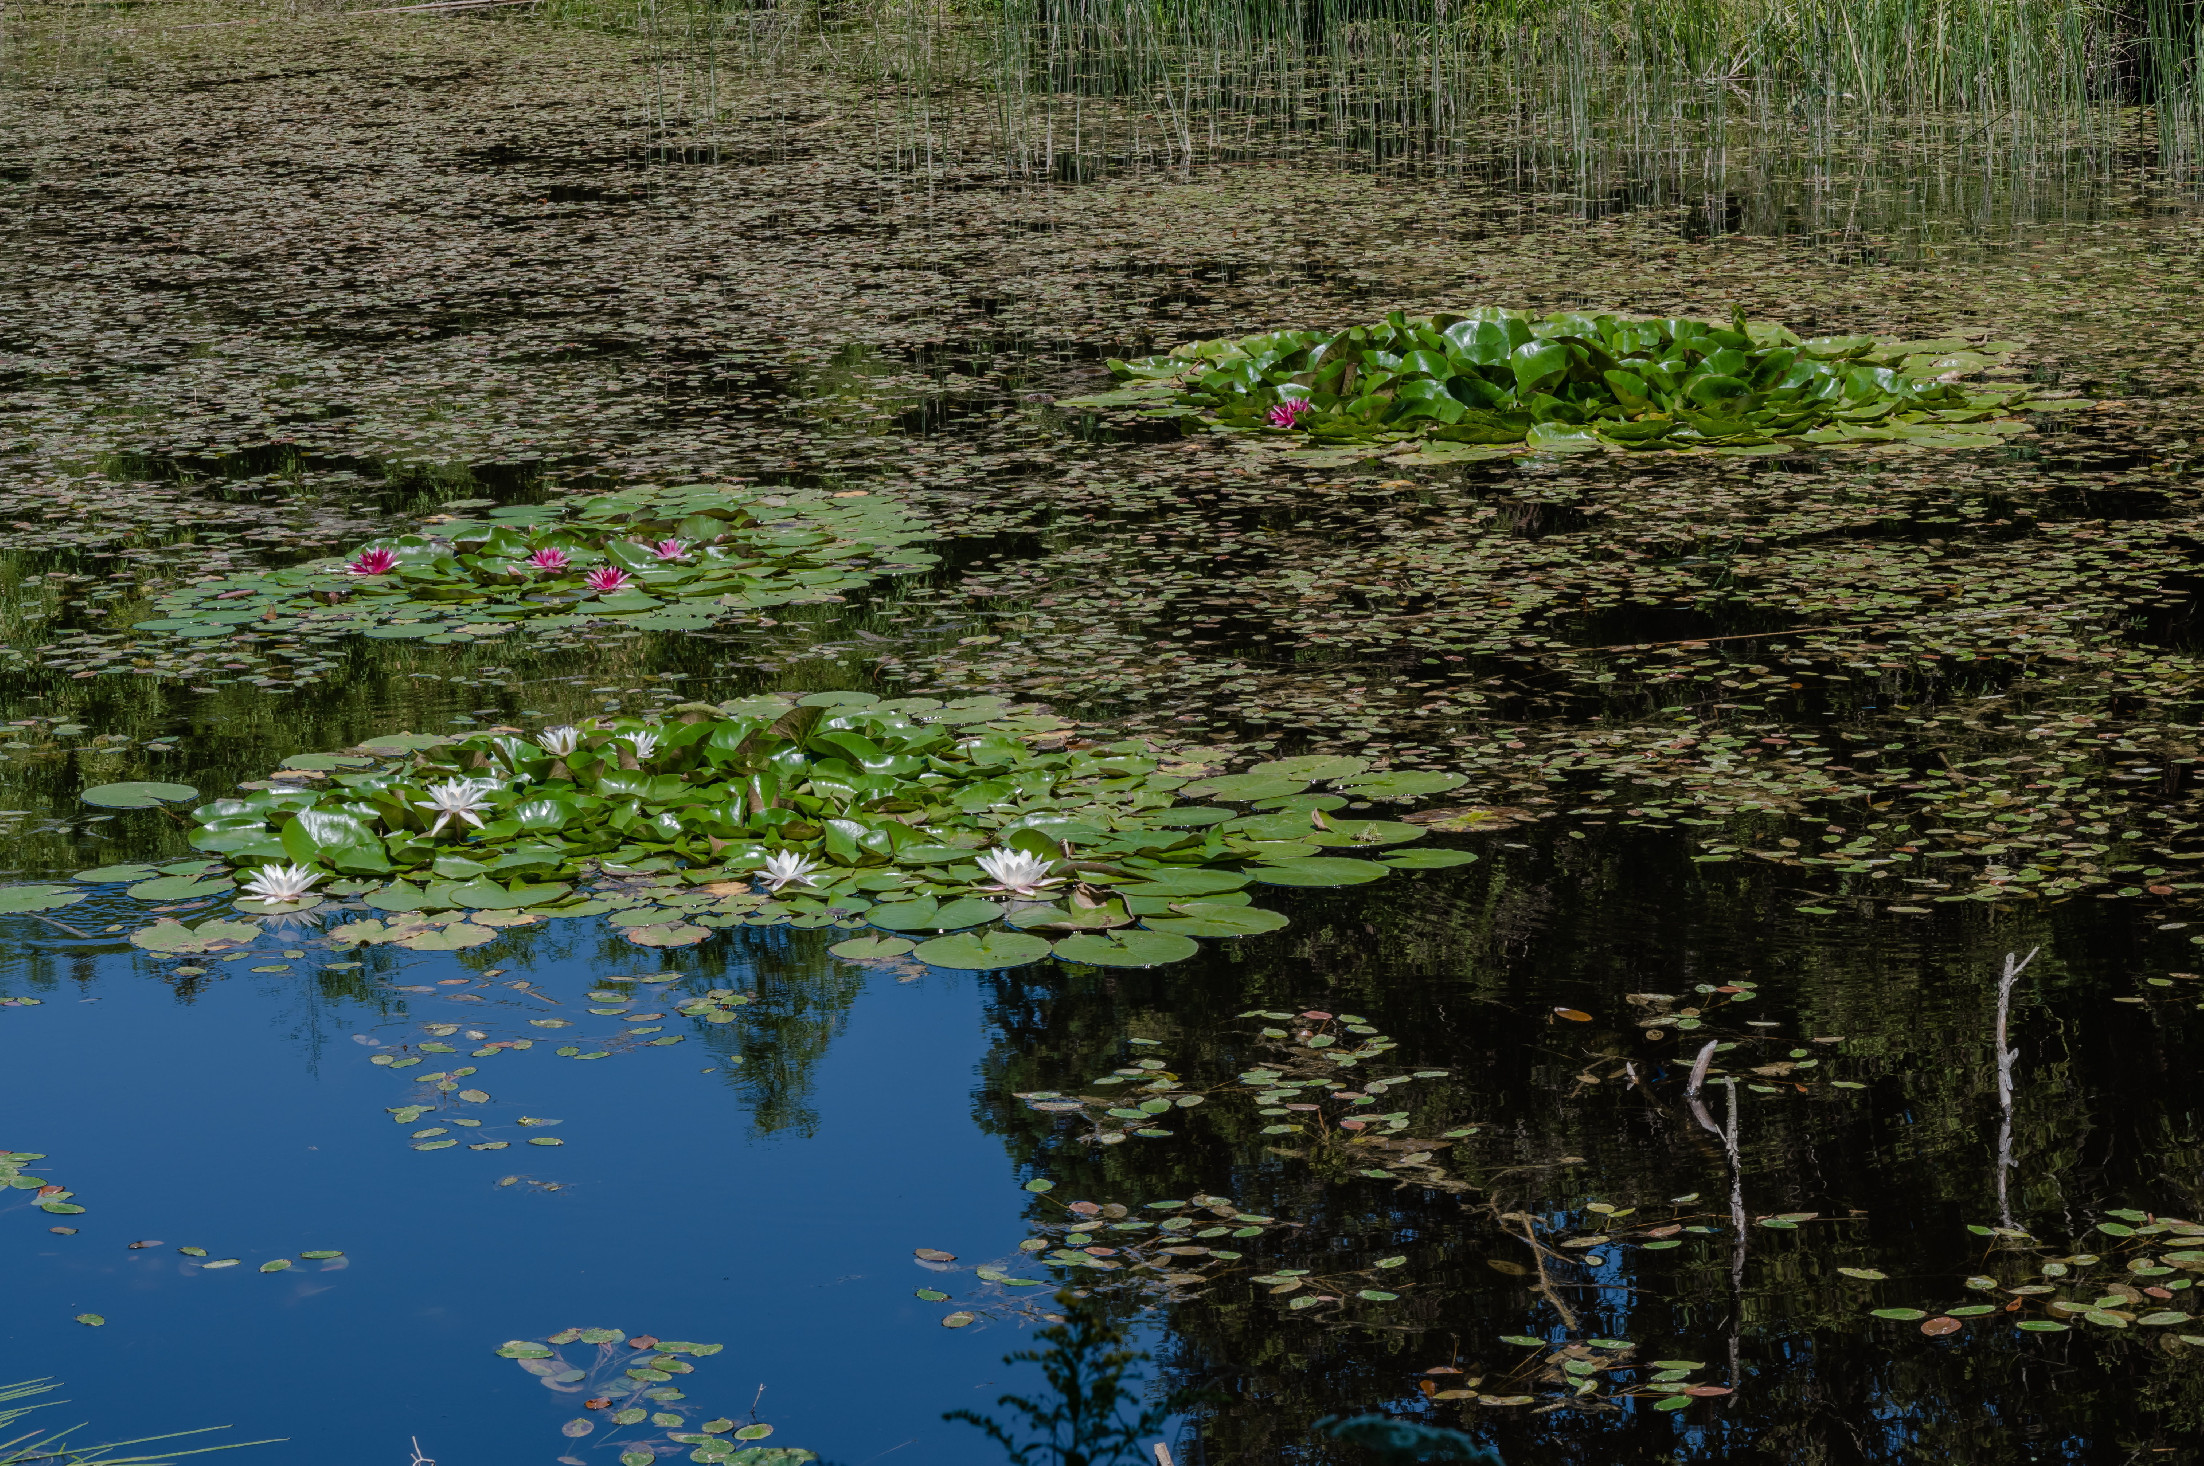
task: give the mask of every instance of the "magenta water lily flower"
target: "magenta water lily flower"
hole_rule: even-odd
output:
[[[1305,399],[1294,398],[1283,401],[1271,409],[1268,415],[1268,421],[1274,427],[1290,429],[1296,426],[1299,418],[1315,410],[1313,404]]]
[[[650,547],[652,554],[661,561],[677,561],[687,558],[688,550],[684,542],[678,539],[665,539]]]
[[[556,548],[545,548],[537,551],[523,563],[527,568],[549,571],[558,571],[568,569],[571,563],[567,553]]]
[[[397,567],[397,558],[391,550],[377,548],[363,551],[344,567],[344,574],[359,576],[378,576],[390,573]]]
[[[583,579],[590,590],[600,593],[608,593],[622,589],[630,583],[630,577],[625,571],[612,567],[604,567],[588,572]]]

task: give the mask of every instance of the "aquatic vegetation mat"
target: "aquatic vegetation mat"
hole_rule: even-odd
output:
[[[579,1397],[580,1411],[559,1428],[566,1453],[588,1448],[609,1465],[646,1466],[687,1446],[687,1460],[736,1466],[796,1466],[819,1459],[814,1452],[796,1447],[756,1445],[775,1433],[772,1424],[723,1416],[703,1421],[680,1385],[697,1369],[695,1361],[721,1353],[723,1344],[665,1340],[646,1333],[630,1336],[618,1329],[573,1327],[536,1340],[511,1340],[497,1347],[497,1356],[511,1360],[554,1394]]]
[[[738,492],[728,487],[699,484],[659,490],[637,488],[565,505],[507,506],[480,520],[447,518],[432,535],[403,535],[363,546],[348,559],[312,561],[295,569],[203,582],[155,602],[163,615],[135,623],[134,630],[194,638],[362,632],[371,637],[433,641],[500,635],[518,624],[538,633],[559,632],[600,621],[647,630],[702,630],[723,619],[793,602],[831,600],[884,574],[912,574],[938,563],[938,556],[909,546],[930,536],[892,501],[860,490],[837,494]]]
[[[1475,861],[1470,851],[1401,847],[1428,837],[1423,824],[1339,815],[1351,802],[1412,801],[1457,787],[1462,777],[1329,756],[1264,761],[1234,775],[1145,739],[1098,745],[1052,714],[991,699],[890,701],[855,693],[684,707],[663,725],[624,720],[524,734],[390,735],[346,755],[301,755],[293,779],[196,808],[191,844],[248,873],[241,890],[207,863],[88,871],[148,902],[230,895],[244,917],[320,922],[329,893],[360,898],[341,907],[388,913],[331,926],[328,940],[450,951],[491,942],[500,928],[558,916],[604,915],[640,946],[690,946],[720,927],[791,922],[875,927],[897,935],[845,942],[838,954],[974,969],[1016,966],[1050,957],[1098,966],[1149,967],[1193,956],[1198,938],[1233,939],[1278,930],[1287,918],[1255,905],[1249,887],[1342,887]],[[143,949],[170,954],[221,950],[254,937],[253,922],[209,914],[190,926],[172,915],[130,936]],[[0,901],[31,911],[64,907],[77,893],[36,885],[0,889]]]
[[[2015,414],[2041,392],[2027,387],[1964,388],[1957,381],[2002,366],[2019,343],[1958,338],[1891,342],[1867,336],[1801,337],[1779,324],[1736,318],[1725,326],[1678,318],[1643,320],[1572,312],[1536,317],[1525,311],[1482,307],[1464,313],[1402,314],[1340,332],[1286,331],[1190,343],[1163,355],[1108,363],[1114,376],[1140,384],[1117,393],[1060,399],[1059,406],[1139,406],[1194,409],[1226,429],[1301,435],[1322,448],[1358,443],[1419,444],[1418,463],[1467,460],[1504,453],[1710,448],[1782,451],[1787,447],[1873,442],[1933,447],[1991,447],[2028,426]]]

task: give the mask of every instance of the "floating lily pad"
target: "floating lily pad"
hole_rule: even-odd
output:
[[[1382,878],[1387,872],[1387,867],[1374,861],[1340,857],[1308,857],[1282,861],[1271,865],[1259,866],[1248,872],[1253,879],[1263,884],[1304,887],[1329,887],[1367,883]]]
[[[1474,852],[1452,849],[1431,848],[1407,851],[1383,857],[1380,862],[1388,868],[1410,870],[1425,870],[1450,868],[1476,862],[1479,858]]]
[[[1058,941],[1054,948],[1055,955],[1065,961],[1105,967],[1145,968],[1159,966],[1183,960],[1196,954],[1200,948],[1193,939],[1179,934],[1132,929],[1126,929],[1105,935],[1081,934]]]
[[[712,933],[705,927],[676,922],[627,929],[625,935],[630,942],[650,947],[669,947],[693,945],[703,941]]]
[[[85,900],[90,893],[62,885],[24,885],[20,886],[0,887],[0,913],[21,913],[57,909]]]
[[[83,802],[99,807],[121,809],[148,808],[191,801],[199,798],[199,790],[189,785],[160,782],[126,782],[100,785],[85,789],[79,796]]]
[[[235,883],[226,879],[205,879],[194,876],[168,876],[139,882],[128,888],[128,894],[135,899],[151,901],[171,902],[231,893],[236,889]]]
[[[1240,872],[1186,868],[1148,871],[1144,879],[1117,886],[1115,890],[1127,896],[1178,898],[1196,898],[1243,889],[1250,882],[1251,876]]]
[[[837,956],[856,961],[886,960],[911,954],[916,945],[912,940],[899,937],[860,937],[834,944],[828,950]]]
[[[1248,905],[1187,901],[1171,907],[1175,915],[1146,917],[1142,924],[1147,930],[1195,938],[1234,938],[1276,931],[1289,925],[1289,919],[1283,914]]]
[[[71,877],[73,881],[88,883],[110,883],[146,880],[158,874],[156,868],[151,866],[126,864],[100,867],[79,872]]]
[[[1408,798],[1449,791],[1468,782],[1463,775],[1432,771],[1410,770],[1395,770],[1361,776],[1341,783],[1339,787],[1344,791],[1357,796],[1376,799]]]
[[[984,934],[957,933],[936,938],[918,945],[913,955],[919,960],[935,966],[964,969],[985,969],[1018,967],[1042,960],[1051,954],[1052,944],[1044,938],[1017,931],[997,931]]]
[[[249,923],[212,919],[191,927],[165,917],[152,926],[130,934],[129,942],[149,951],[168,953],[210,952],[253,942],[260,934],[260,927]]]

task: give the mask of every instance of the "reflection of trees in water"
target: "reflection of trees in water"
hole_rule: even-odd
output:
[[[751,1000],[730,1024],[711,1026],[704,1041],[730,1061],[723,1081],[742,1098],[759,1133],[789,1130],[809,1136],[819,1119],[809,1100],[817,1069],[833,1039],[845,1029],[849,1013],[866,980],[861,968],[830,956],[826,947],[847,933],[766,928],[745,930],[726,942],[712,941],[686,955],[684,988],[695,993],[710,987],[729,987],[748,994]]]
[[[1321,1326],[1239,1280],[1172,1307],[1171,1374],[1226,1392],[1204,1427],[1206,1463],[1350,1460],[1352,1451],[1310,1444],[1309,1423],[1330,1412],[1415,1408],[1420,1371],[1455,1364],[1492,1394],[1534,1389],[1514,1370],[1537,1352],[1496,1342],[1503,1334],[1631,1339],[1640,1357],[1704,1361],[1703,1379],[1738,1390],[1669,1415],[1645,1407],[1435,1407],[1430,1418],[1487,1430],[1513,1460],[1571,1462],[1790,1458],[1831,1463],[1921,1459],[2112,1461],[2191,1437],[2204,1403],[2197,1353],[2151,1329],[2024,1335],[1994,1316],[1945,1341],[1868,1317],[1871,1307],[1959,1302],[1985,1246],[1966,1226],[1997,1223],[1996,987],[2005,952],[2044,946],[2012,994],[2016,1064],[2010,1196],[2015,1219],[2057,1247],[2079,1249],[2103,1207],[2136,1206],[2194,1218],[2202,1208],[2196,1082],[2184,1035],[2194,995],[2142,1007],[2109,999],[2137,993],[2153,936],[2097,902],[2028,911],[1959,910],[1884,927],[1814,925],[1770,876],[1667,865],[1668,857],[1595,838],[1546,852],[1489,847],[1484,866],[1304,901],[1289,932],[1150,973],[1024,969],[995,979],[990,1012],[1001,1029],[981,1118],[1063,1196],[1137,1203],[1210,1191],[1306,1227],[1281,1249],[1249,1253],[1249,1273],[1287,1265],[1346,1269],[1405,1252],[1401,1303]],[[1413,1134],[1481,1124],[1447,1159],[1462,1194],[1366,1179],[1338,1146],[1286,1157],[1243,1090],[1174,1116],[1174,1137],[1099,1147],[1007,1095],[1032,1090],[1079,1092],[1136,1056],[1161,1056],[1190,1088],[1226,1082],[1264,1059],[1242,1011],[1309,1007],[1357,1012],[1400,1042],[1398,1070],[1447,1066],[1455,1077],[1418,1086]],[[1550,1266],[1580,1327],[1561,1331],[1511,1213],[1565,1233],[1594,1231],[1593,1200],[1717,1227],[1673,1250],[1583,1249]],[[1736,1271],[1725,1145],[1693,1120],[1681,1093],[1692,1058],[1707,1038],[1742,1042],[1716,1061],[1739,1081],[1737,1186],[1750,1219]],[[1624,994],[1657,991],[1698,1006],[1694,987],[1750,976],[1758,992],[1691,1031],[1648,1040]],[[1821,1061],[1813,1070],[1754,1076],[1796,1046]],[[1893,1281],[1870,1285],[1838,1276],[1837,1265],[1882,1267]],[[1757,1225],[1779,1212],[1818,1213],[1793,1230]],[[1724,1085],[1704,1095],[1717,1128],[1727,1119]],[[1592,1012],[1591,1024],[1555,1019],[1560,1005]]]

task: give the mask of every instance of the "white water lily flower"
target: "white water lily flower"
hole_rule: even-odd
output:
[[[1017,894],[1031,896],[1048,887],[1062,884],[1063,878],[1047,876],[1056,862],[1021,851],[1006,849],[998,849],[978,856],[977,862],[982,870],[997,883],[995,889]]]
[[[817,885],[810,877],[811,873],[820,868],[817,862],[793,852],[775,852],[767,857],[760,878],[771,892],[777,892],[790,883]]]
[[[640,762],[649,759],[655,751],[659,742],[659,735],[648,731],[630,731],[618,736],[632,745],[635,758]]]
[[[441,832],[446,824],[455,819],[480,827],[484,823],[477,812],[486,807],[487,797],[497,785],[462,779],[449,781],[428,787],[425,791],[429,797],[426,802],[417,802],[415,807],[437,811],[437,817],[429,832],[432,836]]]
[[[557,757],[564,758],[576,751],[580,734],[578,728],[570,725],[563,725],[548,728],[537,735],[536,740],[544,749]]]
[[[306,866],[295,864],[280,866],[271,864],[263,866],[246,884],[244,890],[248,896],[270,902],[293,902],[302,898],[324,877]]]

